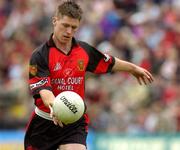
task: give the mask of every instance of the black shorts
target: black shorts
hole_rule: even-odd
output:
[[[60,126],[56,126],[53,122],[54,121],[47,120],[35,114],[34,114],[27,128],[25,136],[24,141],[25,150],[57,150],[58,146],[62,144],[74,143],[78,143],[82,144],[86,146],[87,130],[87,123],[86,123],[84,118],[81,118],[80,120],[73,124],[65,126],[62,129]]]

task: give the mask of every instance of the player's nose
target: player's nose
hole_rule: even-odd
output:
[[[72,34],[73,31],[72,27],[68,27],[66,31],[68,34]]]

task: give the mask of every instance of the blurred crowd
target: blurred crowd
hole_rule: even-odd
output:
[[[135,78],[125,73],[113,73],[99,76],[87,72],[86,85],[86,103],[88,107],[87,111],[90,117],[90,128],[102,132],[134,134],[145,133],[173,133],[180,132],[180,15],[179,11],[180,7],[180,0],[77,0],[84,10],[84,14],[81,26],[76,35],[78,39],[85,41],[96,47],[101,51],[134,63],[148,69],[155,77],[153,84],[144,86],[138,84]],[[24,128],[30,116],[31,111],[34,109],[32,96],[30,95],[27,82],[28,78],[28,68],[29,58],[33,50],[40,44],[48,39],[52,31],[52,27],[51,18],[57,5],[60,0],[0,0],[0,75],[0,129],[18,129]]]

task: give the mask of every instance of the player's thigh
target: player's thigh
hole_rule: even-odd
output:
[[[86,150],[86,146],[82,144],[63,144],[65,145],[60,145],[59,148],[59,150]]]

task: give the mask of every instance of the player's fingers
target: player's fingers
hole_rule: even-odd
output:
[[[50,116],[52,119],[55,125],[58,125],[59,124],[58,121],[53,113],[53,110],[51,105],[49,105],[50,112]]]
[[[153,82],[154,78],[153,80],[153,77],[151,73],[150,74],[147,70],[145,71],[146,75],[147,78],[150,83]]]
[[[49,104],[50,113],[50,117],[53,118],[53,110],[51,106]]]
[[[57,117],[53,115],[53,121],[55,125],[60,125],[58,126],[63,127],[63,123],[61,121],[56,118]]]
[[[63,127],[63,123],[60,121],[58,121],[59,126],[62,127]]]
[[[141,79],[145,85],[147,84],[145,79],[143,75],[141,78]]]
[[[58,125],[58,122],[57,121],[53,119],[54,124],[57,125]]]
[[[152,80],[153,79],[147,78],[150,84],[151,83],[154,81]]]
[[[142,85],[141,81],[139,77],[136,77],[137,80],[140,85]]]
[[[58,126],[63,127],[63,123],[60,121],[53,115],[53,121],[55,125],[60,125]]]

